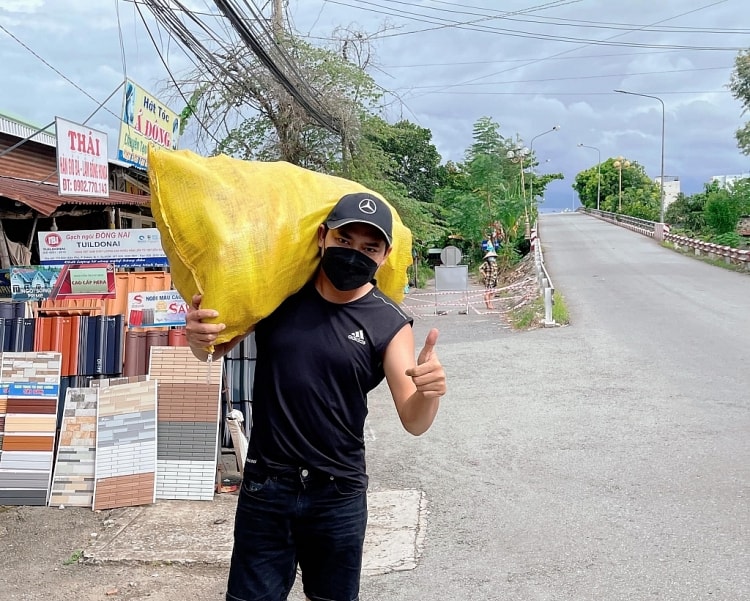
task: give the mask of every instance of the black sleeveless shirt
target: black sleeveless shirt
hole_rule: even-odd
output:
[[[389,343],[401,328],[414,321],[376,287],[363,297],[350,303],[338,304],[325,301],[311,282],[287,299],[274,313],[257,324],[255,331],[257,354],[252,401],[252,428],[248,451],[249,472],[271,475],[308,468],[347,480],[361,488],[367,488],[367,478],[365,466],[364,424],[367,413],[367,394],[384,379],[383,356]]]

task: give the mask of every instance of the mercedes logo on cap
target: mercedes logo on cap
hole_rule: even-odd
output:
[[[372,215],[377,211],[377,207],[374,201],[370,198],[366,198],[361,200],[358,206],[360,211],[366,214]]]

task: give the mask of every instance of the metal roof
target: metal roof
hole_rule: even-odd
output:
[[[6,115],[0,114],[0,132],[15,136],[20,139],[24,139],[37,132],[31,139],[32,141],[49,146],[56,147],[56,135],[47,130],[39,132],[40,128],[23,122]]]
[[[0,175],[0,198],[5,198],[25,204],[46,217],[50,216],[62,205],[135,206],[146,206],[150,204],[150,195],[135,195],[122,192],[110,191],[109,198],[105,198],[82,196],[62,196],[58,194],[58,188],[56,184],[43,183]]]

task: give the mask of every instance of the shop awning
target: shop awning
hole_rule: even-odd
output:
[[[43,216],[49,217],[62,205],[132,206],[147,206],[150,202],[150,195],[135,195],[111,190],[108,198],[81,196],[59,196],[57,184],[44,183],[5,176],[0,176],[0,198],[6,198],[23,204],[35,210]]]

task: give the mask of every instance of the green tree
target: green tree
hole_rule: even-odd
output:
[[[388,141],[401,134],[401,129],[388,124],[379,117],[367,114],[361,116],[362,132],[352,150],[352,159],[350,167],[346,174],[339,172],[334,174],[347,177],[383,195],[396,209],[404,224],[411,229],[415,246],[421,250],[444,235],[444,228],[441,223],[438,210],[431,203],[423,202],[413,196],[403,182],[393,177],[393,173],[399,170],[400,156],[389,153],[384,149],[389,147]]]
[[[708,192],[704,210],[705,224],[713,235],[719,235],[734,232],[741,213],[739,204],[726,189],[716,189]]]
[[[703,214],[703,209],[706,199],[704,194],[699,194],[687,195],[680,193],[675,201],[668,206],[665,211],[665,221],[688,234],[699,232],[705,227],[705,222]]]
[[[479,156],[499,155],[507,150],[504,137],[499,132],[500,126],[489,117],[483,116],[476,121],[473,127],[473,142],[466,154],[467,161],[470,161]]]
[[[423,202],[432,202],[436,188],[445,181],[445,169],[440,167],[441,157],[431,140],[432,136],[431,131],[404,120],[392,126],[376,116],[371,116],[369,126],[365,133],[373,143],[383,150],[391,159],[387,174],[392,180],[403,184],[411,197]]]
[[[746,114],[750,109],[750,50],[744,50],[739,53],[735,59],[735,68],[730,79],[729,87],[733,95],[742,105],[742,115]],[[750,121],[741,128],[735,132],[738,147],[742,153],[746,155],[750,154]]]
[[[594,166],[577,174],[572,187],[577,194],[582,205],[589,209],[597,209],[597,195],[599,183],[599,172],[597,166]]]
[[[500,133],[500,126],[488,117],[481,117],[473,127],[474,140],[466,153],[466,162],[446,165],[446,185],[437,191],[436,197],[449,232],[465,241],[464,247],[477,253],[482,240],[490,229],[499,228],[505,236],[505,243],[513,245],[523,233],[522,223],[526,208],[520,186],[520,165],[512,163],[507,156],[508,150],[515,147],[513,141],[503,137]]]
[[[736,181],[730,188],[730,195],[736,200],[741,216],[750,215],[750,179],[747,178]]]
[[[615,166],[616,158],[609,158],[600,165],[601,177],[601,200],[600,207],[602,211],[618,212],[622,203],[622,213],[629,215],[651,220],[657,220],[660,212],[660,188],[645,172],[644,168],[636,161],[630,161],[630,165],[622,168],[622,183],[620,187],[620,169]],[[596,187],[597,177],[596,166],[577,174],[573,186],[585,207],[596,208]]]

